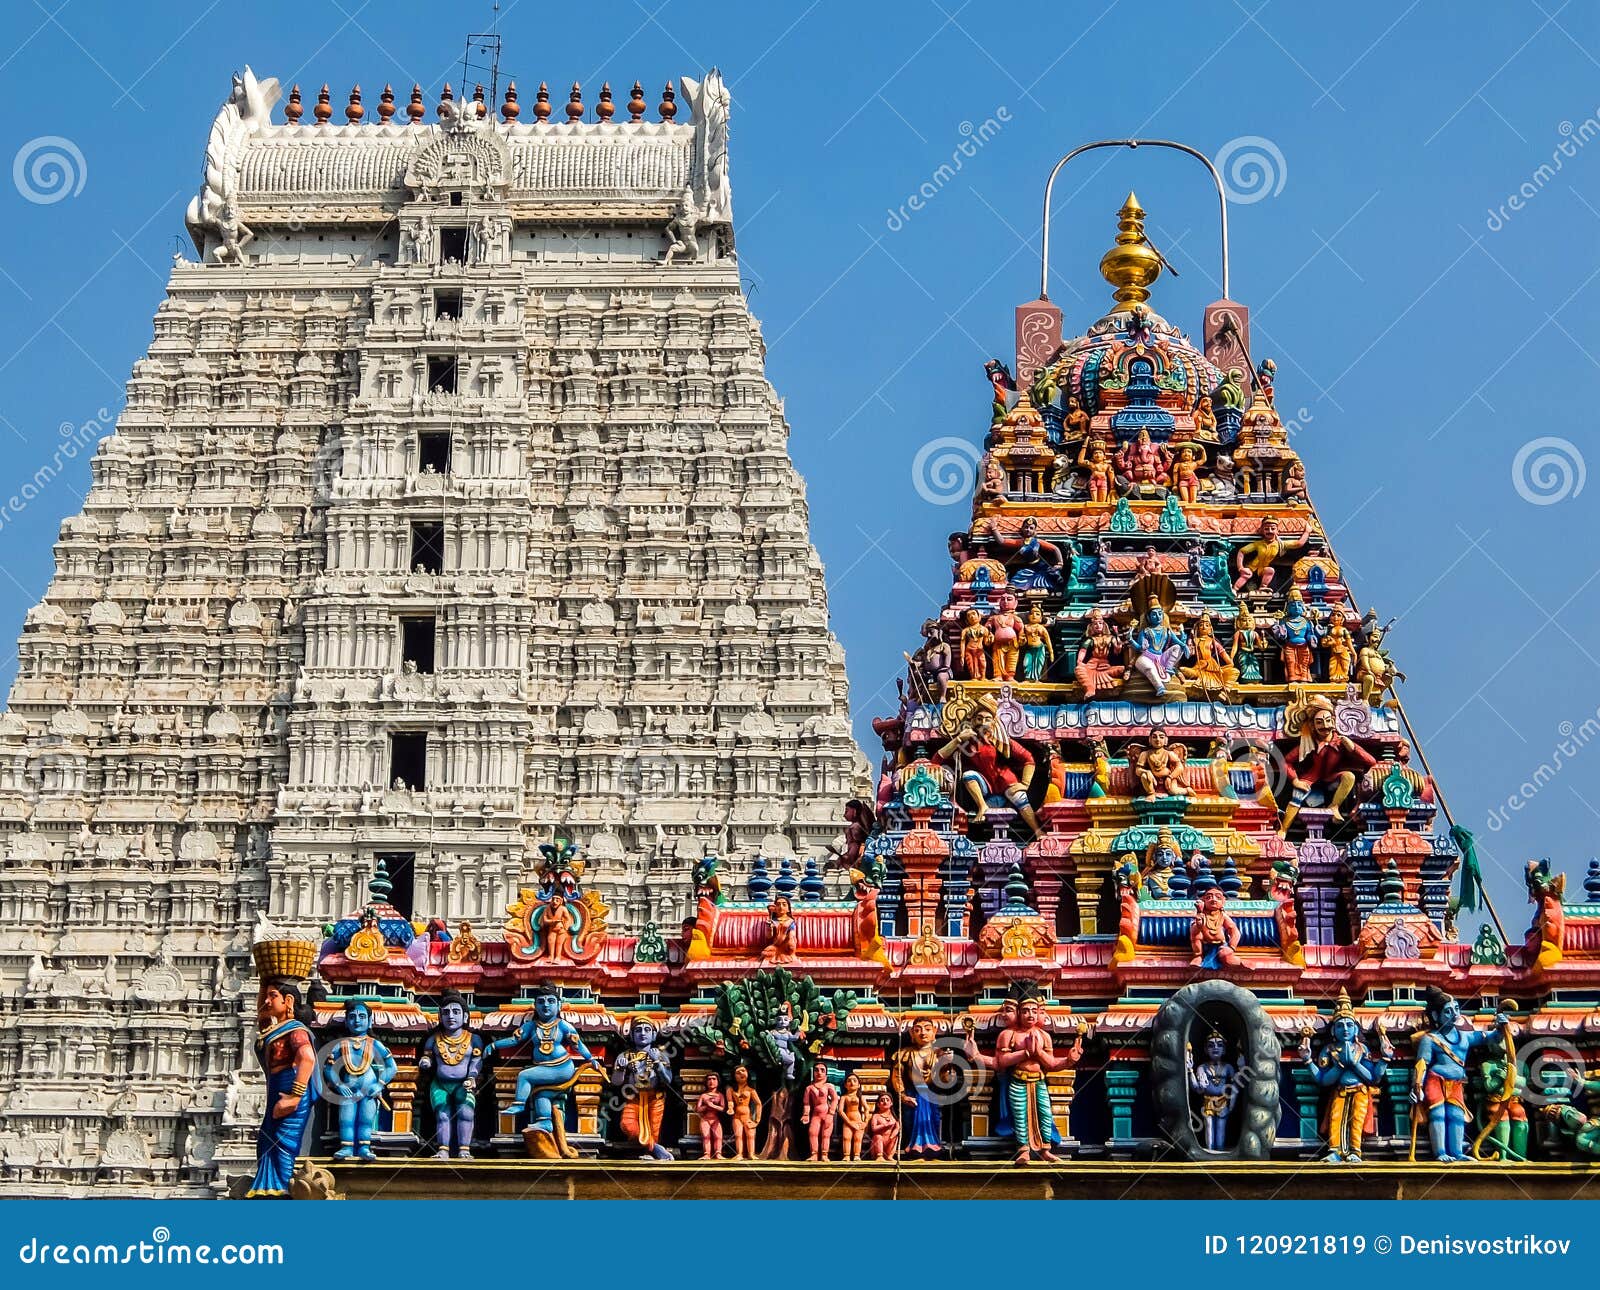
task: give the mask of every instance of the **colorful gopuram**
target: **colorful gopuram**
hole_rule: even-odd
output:
[[[1131,194],[1102,267],[1115,303],[1083,335],[1037,349],[1037,328],[1019,317],[1018,381],[998,359],[969,527],[950,537],[951,592],[910,659],[899,711],[876,722],[884,747],[875,800],[850,802],[835,846],[802,860],[758,858],[742,878],[710,853],[695,868],[685,923],[619,935],[566,838],[547,842],[498,928],[398,916],[380,867],[364,904],[328,927],[315,955],[317,1031],[355,1051],[374,1114],[324,1114],[306,1141],[308,1154],[343,1156],[321,1182],[357,1194],[465,1194],[559,1172],[566,1190],[644,1187],[617,1178],[715,1164],[670,1185],[673,1194],[807,1194],[805,1179],[887,1195],[914,1169],[922,1194],[967,1194],[1048,1176],[1054,1194],[1193,1193],[1196,1174],[1231,1169],[1230,1194],[1304,1194],[1305,1163],[1327,1162],[1356,1194],[1375,1194],[1384,1170],[1425,1174],[1431,1195],[1498,1194],[1512,1168],[1526,1186],[1566,1185],[1600,1153],[1591,1068],[1600,1065],[1600,861],[1574,896],[1546,861],[1527,866],[1532,928],[1510,945],[1490,921],[1464,937],[1456,920],[1487,908],[1471,835],[1450,825],[1400,706],[1382,616],[1352,599],[1277,407],[1272,360],[1250,361],[1247,310],[1222,300],[1197,345],[1148,303],[1162,266]],[[258,952],[283,959],[293,941],[268,930]],[[352,1088],[342,1048],[323,1083]]]

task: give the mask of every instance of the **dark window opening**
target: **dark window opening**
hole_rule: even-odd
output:
[[[458,384],[458,360],[453,357],[432,356],[428,360],[428,387],[430,392],[457,393]]]
[[[462,191],[455,190],[450,193],[449,205],[453,207],[459,207],[463,205],[464,195]]]
[[[390,736],[390,771],[389,782],[392,788],[403,788],[418,792],[426,787],[427,734],[423,732],[392,732]]]
[[[417,673],[432,674],[435,670],[436,619],[432,616],[420,617],[405,617],[400,620],[402,641],[402,664],[413,664]]]
[[[442,521],[412,521],[410,570],[434,574],[442,574],[444,563],[444,526]]]
[[[423,431],[418,434],[417,468],[419,472],[431,470],[440,474],[449,473],[451,460],[452,436],[448,431]]]
[[[444,228],[440,230],[440,249],[442,262],[466,263],[466,238],[467,230],[463,228]]]
[[[461,316],[462,302],[462,291],[441,289],[434,292],[434,315],[437,320],[459,320]]]
[[[381,853],[375,858],[385,865],[392,888],[390,902],[403,917],[410,920],[414,912],[415,853]]]

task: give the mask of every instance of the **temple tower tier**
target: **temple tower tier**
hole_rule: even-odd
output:
[[[18,676],[0,727],[0,993],[17,1004],[0,1043],[0,1138],[9,1189],[43,1193],[214,1191],[227,1164],[249,1157],[263,1092],[248,1050],[256,1021],[248,964],[251,925],[263,916],[289,935],[316,936],[362,899],[380,866],[396,917],[496,923],[557,829],[584,847],[587,883],[618,933],[677,927],[692,911],[692,868],[711,849],[735,872],[760,856],[801,859],[833,843],[866,768],[849,732],[843,651],[829,629],[825,582],[758,325],[740,292],[728,172],[729,95],[717,72],[668,87],[659,120],[645,120],[642,99],[551,122],[547,93],[525,106],[444,97],[430,121],[419,88],[398,116],[392,92],[338,124],[245,69],[210,128],[201,187],[186,216],[196,258],[175,257],[148,354],[135,364],[115,431],[101,442],[84,511],[62,523],[53,580],[24,626]]]

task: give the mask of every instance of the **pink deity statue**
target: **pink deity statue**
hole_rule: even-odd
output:
[[[879,1094],[873,1115],[869,1119],[867,1127],[869,1138],[869,1157],[873,1160],[893,1160],[898,1150],[899,1124],[889,1093]]]
[[[728,1111],[728,1100],[722,1091],[720,1077],[715,1071],[707,1074],[705,1091],[697,1098],[695,1108],[704,1149],[703,1159],[716,1160],[721,1158],[724,1141],[723,1115]]]
[[[1123,446],[1117,455],[1117,466],[1128,481],[1130,495],[1140,495],[1165,487],[1169,481],[1172,454],[1169,450],[1152,442],[1148,430],[1141,428],[1136,439]]]
[[[809,1146],[809,1160],[815,1162],[828,1160],[836,1112],[841,1096],[838,1089],[828,1080],[826,1064],[819,1060],[813,1067],[811,1080],[806,1088],[803,1101],[801,1123],[808,1128]]]

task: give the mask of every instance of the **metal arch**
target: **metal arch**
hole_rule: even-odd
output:
[[[1221,240],[1221,282],[1223,299],[1230,298],[1228,215],[1226,193],[1220,174],[1210,159],[1203,153],[1187,145],[1170,140],[1129,138],[1097,141],[1079,146],[1061,158],[1051,171],[1045,187],[1043,210],[1042,231],[1040,300],[1048,300],[1048,281],[1050,262],[1050,228],[1053,188],[1057,177],[1066,164],[1082,153],[1106,147],[1123,147],[1134,149],[1142,146],[1166,148],[1185,153],[1200,161],[1210,173],[1218,192]]]

